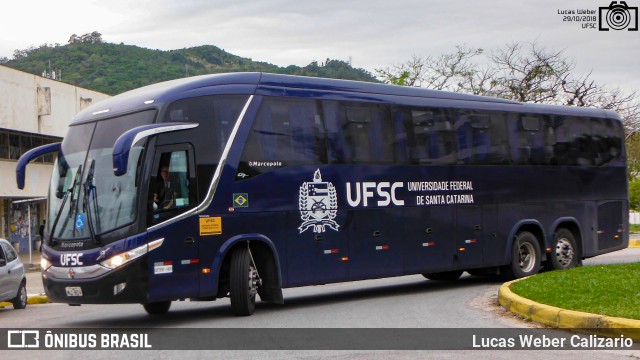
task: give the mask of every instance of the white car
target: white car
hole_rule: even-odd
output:
[[[13,303],[14,309],[24,309],[27,304],[26,277],[24,267],[18,255],[12,246],[7,240],[0,238],[0,302],[9,301]]]

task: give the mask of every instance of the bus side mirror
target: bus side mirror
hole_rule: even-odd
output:
[[[59,152],[61,148],[61,144],[62,143],[58,142],[37,147],[28,151],[21,156],[16,166],[16,178],[17,186],[20,190],[24,189],[25,184],[26,166],[34,159],[40,156],[51,153],[55,152]]]
[[[114,145],[112,156],[114,174],[118,176],[126,175],[130,151],[134,144],[141,140],[150,136],[166,132],[185,130],[197,127],[200,124],[194,123],[183,123],[176,122],[172,123],[160,123],[140,126],[129,130],[119,136]]]

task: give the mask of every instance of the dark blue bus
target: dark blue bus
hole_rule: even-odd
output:
[[[475,275],[492,274],[513,278],[534,274],[543,268],[562,269],[578,266],[582,259],[627,247],[628,202],[623,125],[617,113],[599,109],[538,105],[455,93],[368,83],[259,73],[240,73],[203,76],[165,82],[121,94],[82,111],[72,122],[62,143],[35,148],[19,159],[16,181],[23,187],[27,162],[45,153],[58,152],[50,187],[42,266],[45,290],[51,301],[74,304],[109,303],[141,303],[150,314],[165,313],[173,300],[230,298],[235,315],[252,314],[257,294],[263,302],[283,303],[282,288],[415,274],[436,280],[455,280],[465,271]]]

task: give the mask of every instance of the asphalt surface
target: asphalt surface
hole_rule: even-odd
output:
[[[111,328],[115,327],[194,328],[291,327],[295,328],[316,327],[336,328],[345,327],[365,327],[376,328],[397,327],[478,328],[495,327],[504,328],[533,326],[508,315],[494,304],[499,283],[487,282],[465,275],[458,283],[449,285],[426,281],[419,276],[374,280],[321,286],[285,289],[286,307],[259,304],[255,316],[240,318],[231,316],[227,298],[210,303],[176,302],[167,316],[159,319],[147,316],[140,305],[95,306],[70,307],[60,304],[31,305],[28,311],[20,314],[10,309],[0,314],[5,327],[14,327],[30,323],[37,323],[44,327],[72,327]],[[404,359],[429,358],[456,359],[464,357],[495,359],[569,359],[621,359],[640,358],[639,350],[619,351],[557,351],[545,350],[527,351],[481,350],[459,351],[328,351],[195,351],[117,351],[117,357],[123,359],[213,358],[218,359]],[[111,358],[114,352],[58,351],[30,351],[29,356],[63,359]],[[585,261],[585,265],[619,262],[640,262],[640,247],[599,256]],[[40,271],[31,271],[27,273],[29,294],[43,292]],[[23,351],[3,351],[2,359],[21,359],[27,354]],[[384,314],[374,315],[379,311],[385,310]],[[37,252],[33,258],[40,260]]]

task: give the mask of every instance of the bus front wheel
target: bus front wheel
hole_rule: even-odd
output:
[[[527,231],[523,231],[517,234],[517,235],[512,248],[511,264],[504,267],[503,270],[506,279],[515,279],[533,275],[539,272],[541,265],[541,250],[537,238],[531,233]]]
[[[575,237],[571,231],[562,227],[556,232],[552,246],[552,250],[545,264],[546,269],[560,270],[572,268],[578,266],[580,263],[580,257]]]
[[[143,304],[143,306],[146,312],[151,315],[159,315],[167,313],[169,310],[171,305],[171,301],[163,301],[161,302],[157,302],[145,304]]]
[[[454,270],[456,271],[451,271],[435,273],[426,273],[422,274],[424,277],[430,280],[441,281],[455,281],[459,279],[463,272],[462,270]]]
[[[230,297],[233,313],[237,316],[247,316],[253,314],[255,307],[255,301],[258,288],[261,282],[254,264],[252,263],[248,247],[237,247],[232,254],[230,266]]]

